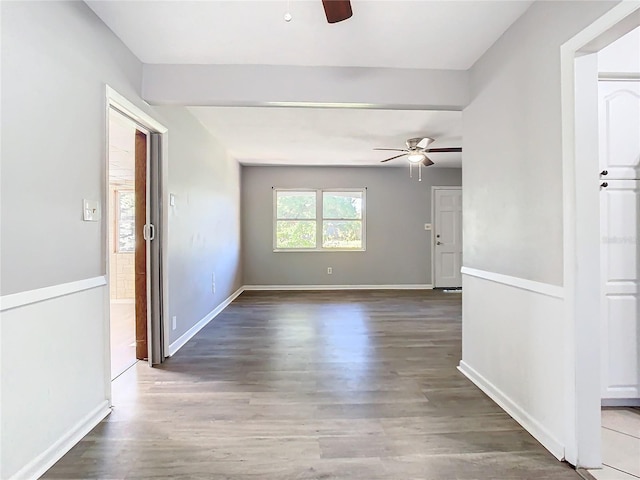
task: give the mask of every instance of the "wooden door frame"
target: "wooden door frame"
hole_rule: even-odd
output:
[[[161,176],[159,180],[159,187],[161,191],[163,205],[169,205],[168,178],[168,128],[109,86],[105,84],[104,125],[104,185],[102,199],[103,205],[107,204],[109,192],[109,115],[112,108],[134,122],[139,130],[147,134],[156,133],[161,136]],[[168,208],[162,208],[162,228],[157,230],[163,245],[160,261],[162,266],[161,290],[162,300],[161,308],[162,326],[164,333],[164,351],[166,356],[169,351],[169,288],[168,275],[169,271],[168,252]],[[105,336],[104,349],[104,378],[107,397],[111,406],[111,382],[110,361],[111,357],[110,334],[110,301],[109,296],[105,294],[104,305],[105,319],[103,332]],[[110,218],[108,209],[103,209],[102,230],[102,238],[106,239],[108,235]],[[104,250],[107,282],[110,276],[110,259],[108,245]],[[147,151],[151,141],[147,136]]]
[[[462,186],[431,186],[431,228],[430,232],[431,236],[431,282],[432,288],[436,288],[435,265],[435,238],[434,234],[436,226],[436,213],[435,196],[437,190],[449,190],[456,189],[462,191]]]
[[[148,358],[148,305],[149,301],[148,282],[149,268],[147,246],[147,241],[144,234],[149,214],[149,206],[147,201],[149,169],[149,149],[150,135],[136,128],[135,132],[134,165],[135,220],[134,224],[135,236],[134,261],[134,296],[135,318],[135,353],[137,361]]]

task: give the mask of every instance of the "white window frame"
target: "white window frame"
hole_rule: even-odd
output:
[[[281,188],[274,187],[272,198],[272,242],[273,252],[362,252],[366,250],[366,187],[353,188]],[[323,227],[323,223],[325,219],[323,216],[323,193],[341,192],[360,192],[362,196],[362,216],[361,220],[362,230],[362,248],[328,248],[322,247]],[[302,220],[315,220],[316,224],[316,248],[277,248],[277,196],[278,192],[315,192],[316,196],[316,212],[315,219],[299,219]],[[340,219],[326,219],[329,220],[342,220]],[[355,219],[343,219],[352,221]]]

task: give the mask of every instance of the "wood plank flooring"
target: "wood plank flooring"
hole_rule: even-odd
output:
[[[46,473],[45,479],[139,479],[326,480],[330,479],[395,480],[501,479],[574,480],[580,478],[572,468],[556,460],[525,431],[455,369],[461,357],[461,295],[430,291],[326,291],[322,292],[245,292],[162,367],[151,369],[140,363],[114,381],[114,412]]]

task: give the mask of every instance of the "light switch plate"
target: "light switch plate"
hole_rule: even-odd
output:
[[[97,200],[91,200],[83,199],[83,220],[86,221],[96,222],[100,220],[101,216],[100,205]]]

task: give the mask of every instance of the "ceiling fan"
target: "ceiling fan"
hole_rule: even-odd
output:
[[[347,19],[352,16],[352,10],[350,0],[322,0],[324,8],[328,23],[336,23]]]
[[[462,147],[428,148],[429,145],[435,141],[433,138],[428,137],[408,139],[406,142],[406,148],[402,149],[376,148],[373,150],[394,151],[404,152],[403,153],[383,160],[380,162],[386,162],[400,157],[407,156],[407,160],[412,164],[420,164],[426,166],[430,166],[435,163],[426,155],[427,153],[446,152],[453,152],[457,153],[462,152]]]

